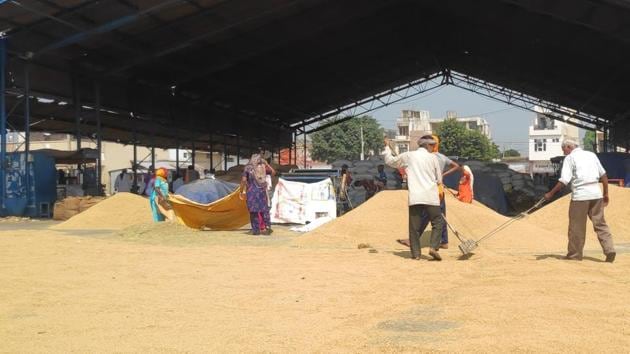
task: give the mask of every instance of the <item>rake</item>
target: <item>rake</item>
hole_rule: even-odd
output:
[[[442,215],[449,229],[453,232],[460,242],[459,248],[463,255],[469,257],[474,253],[472,251],[477,248],[479,243],[484,240],[494,235],[503,230],[516,221],[521,219],[525,217],[533,211],[539,208],[544,204],[545,200],[546,199],[542,198],[530,208],[523,212],[511,218],[494,229],[476,241],[472,239],[465,240],[455,228],[449,223],[444,215]]]

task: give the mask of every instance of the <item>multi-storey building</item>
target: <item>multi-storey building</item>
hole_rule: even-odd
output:
[[[456,113],[452,111],[447,112],[447,118],[431,119],[429,111],[402,110],[401,115],[397,120],[397,126],[395,138],[393,140],[399,153],[417,149],[417,141],[421,136],[435,132],[441,123],[446,119],[453,118],[464,125],[468,130],[477,130],[489,138],[491,137],[489,124],[486,120],[480,117],[466,117],[458,118]]]
[[[532,174],[549,173],[554,173],[550,160],[553,157],[563,155],[561,144],[564,139],[571,139],[578,142],[579,134],[578,128],[562,121],[552,119],[546,115],[546,111],[539,107],[535,107],[536,115],[531,126],[529,128],[529,159],[532,164]]]
[[[424,133],[431,133],[430,118],[430,112],[428,111],[402,110],[401,115],[397,120],[397,130],[395,138],[393,141],[399,153],[402,153],[407,151],[416,149],[417,147],[416,140]]]
[[[489,123],[483,118],[477,116],[465,117],[458,117],[456,111],[448,111],[446,118],[432,119],[431,122],[431,130],[436,131],[440,125],[447,119],[456,119],[460,123],[464,125],[468,130],[476,130],[480,132],[487,137],[491,139],[491,134],[490,127]]]

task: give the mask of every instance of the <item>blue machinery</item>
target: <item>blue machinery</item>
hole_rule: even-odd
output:
[[[0,216],[11,215],[40,217],[44,216],[51,217],[52,207],[56,197],[56,184],[55,163],[53,158],[44,154],[30,152],[30,95],[29,66],[25,65],[25,81],[23,95],[25,125],[24,126],[24,152],[7,152],[7,117],[6,102],[7,58],[7,39],[0,32],[0,182]]]
[[[6,215],[6,162],[7,132],[6,127],[7,123],[5,90],[6,76],[6,39],[3,34],[0,34],[0,165],[0,215]]]

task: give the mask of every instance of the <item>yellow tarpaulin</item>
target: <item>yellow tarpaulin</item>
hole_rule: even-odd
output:
[[[178,222],[192,228],[198,229],[205,228],[216,230],[232,230],[237,229],[249,223],[250,219],[248,210],[246,205],[246,201],[240,198],[241,187],[230,194],[214,202],[207,204],[198,203],[188,199],[180,195],[169,195],[169,201],[174,211]]]

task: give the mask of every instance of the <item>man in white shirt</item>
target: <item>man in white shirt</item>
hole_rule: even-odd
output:
[[[115,193],[122,192],[130,192],[131,190],[132,185],[133,181],[131,176],[128,174],[126,169],[123,169],[119,175],[117,177],[115,181],[114,187]]]
[[[608,204],[609,200],[608,191],[608,181],[606,172],[595,154],[581,149],[575,141],[566,140],[561,144],[563,152],[566,156],[563,163],[560,179],[550,192],[545,194],[545,199],[550,200],[561,189],[570,184],[572,190],[571,201],[569,210],[568,249],[567,259],[581,260],[583,256],[583,250],[585,242],[586,224],[587,215],[591,220],[595,231],[606,258],[606,262],[613,262],[616,255],[611,234],[604,217],[604,209]],[[603,185],[603,193],[599,186],[600,181]]]
[[[407,152],[394,156],[389,147],[389,140],[385,139],[384,161],[388,165],[395,168],[404,167],[406,172],[409,194],[409,237],[411,245],[411,254],[413,259],[420,259],[420,231],[421,217],[424,212],[428,213],[432,228],[429,254],[436,260],[441,260],[439,253],[441,234],[444,223],[440,209],[440,203],[437,185],[442,183],[442,174],[437,157],[428,151],[428,146],[436,142],[432,139],[420,139],[417,144],[421,147],[414,151]]]

